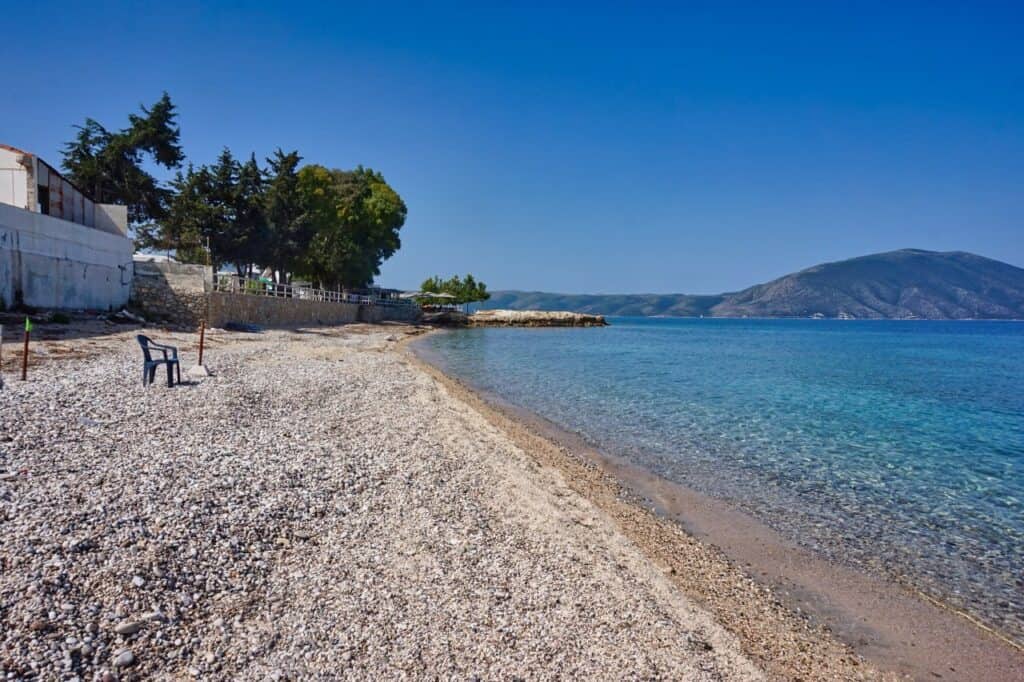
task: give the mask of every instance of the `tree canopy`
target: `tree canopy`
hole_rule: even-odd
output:
[[[127,204],[140,247],[175,251],[180,260],[221,266],[231,264],[239,274],[249,274],[253,263],[271,267],[284,282],[294,275],[309,279],[324,288],[357,288],[371,285],[383,262],[401,247],[399,234],[408,213],[405,203],[379,172],[359,166],[352,170],[331,169],[318,165],[303,165],[299,152],[277,149],[262,168],[253,154],[241,162],[225,147],[214,164],[182,167],[185,158],[180,146],[175,107],[166,93],[155,105],[129,117],[129,127],[113,133],[91,118],[78,128],[76,139],[66,145],[63,165],[70,177],[98,201]],[[141,167],[147,161],[176,172],[166,187]]]
[[[174,191],[162,228],[166,239],[175,245],[180,259],[205,263],[208,257],[211,265],[218,267],[226,263],[233,265],[239,274],[245,274],[252,263],[262,260],[265,255],[267,231],[263,195],[264,175],[253,156],[244,163],[237,161],[228,149],[224,149],[214,165],[195,168],[190,165],[185,173],[179,172],[171,184]]]
[[[185,159],[179,142],[180,130],[176,123],[176,109],[168,94],[164,94],[152,107],[140,107],[141,113],[129,115],[129,126],[117,131],[109,130],[93,118],[87,118],[84,124],[76,127],[78,132],[74,140],[65,145],[62,166],[69,180],[83,189],[97,202],[127,205],[129,220],[137,226],[148,225],[164,216],[172,192],[141,166],[145,160],[168,169],[179,168]],[[150,231],[142,229],[142,241],[149,239]]]
[[[444,293],[455,297],[450,299],[441,299],[457,304],[463,304],[488,300],[490,295],[484,282],[476,280],[473,275],[467,274],[464,279],[456,275],[444,280],[438,276],[428,278],[421,284],[421,291],[428,293]]]
[[[400,248],[399,232],[405,221],[407,210],[401,198],[386,182],[381,174],[361,167],[351,172],[311,165],[300,170],[300,190],[314,227],[310,247],[296,269],[298,273],[328,287],[341,286],[361,287],[370,284],[379,272],[380,265]]]

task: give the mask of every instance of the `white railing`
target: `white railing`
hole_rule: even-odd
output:
[[[214,291],[228,293],[303,300],[383,306],[413,306],[417,304],[407,299],[399,299],[341,291],[322,290],[310,287],[281,284],[231,275],[217,275],[214,280]]]

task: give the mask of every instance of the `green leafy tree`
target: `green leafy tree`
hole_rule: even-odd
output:
[[[154,105],[129,116],[127,127],[113,132],[91,118],[78,128],[76,138],[65,145],[63,166],[70,180],[88,191],[97,202],[126,204],[138,246],[176,251],[179,259],[216,265],[233,264],[240,274],[249,274],[253,263],[271,266],[284,281],[294,272],[310,276],[325,287],[367,287],[379,273],[381,264],[401,247],[399,234],[407,216],[406,204],[380,173],[361,167],[348,171],[312,166],[300,167],[301,155],[277,149],[262,170],[253,155],[241,163],[226,148],[214,164],[182,168],[183,160],[176,109],[166,92]],[[165,186],[142,166],[177,170],[171,182]]]
[[[380,265],[400,247],[399,232],[405,221],[407,209],[400,196],[386,182],[381,174],[361,167],[353,171],[331,170],[311,164],[299,171],[299,185],[312,231],[309,247],[300,266],[300,272],[324,286],[357,288],[369,285],[379,273]]]
[[[341,200],[339,228],[346,233],[351,244],[351,256],[346,262],[346,266],[338,273],[342,285],[357,287],[370,285],[380,272],[380,265],[401,247],[400,231],[406,219],[407,207],[395,190],[389,186],[381,174],[372,170],[360,167],[353,171],[332,171]]]
[[[463,292],[462,297],[465,303],[481,302],[490,299],[490,294],[485,283],[476,281],[471,274],[467,274],[463,282]]]
[[[299,265],[299,273],[315,282],[322,288],[334,288],[341,285],[348,261],[354,257],[355,245],[349,233],[342,228],[342,202],[334,177],[328,169],[318,165],[308,165],[299,170],[299,190],[303,199],[312,234],[308,247]]]
[[[136,228],[137,238],[145,246],[159,246],[159,233],[154,222],[164,216],[172,192],[142,167],[146,160],[168,169],[179,168],[185,159],[179,142],[180,130],[176,123],[177,112],[167,92],[151,107],[141,107],[141,114],[130,114],[128,127],[115,131],[109,130],[94,119],[87,118],[84,125],[76,126],[78,132],[74,140],[65,145],[62,166],[69,180],[87,192],[97,202],[127,205],[129,219]]]
[[[454,297],[449,299],[433,299],[433,302],[445,302],[457,304],[465,304],[482,301],[489,299],[490,295],[484,282],[476,280],[473,275],[467,274],[464,279],[455,275],[446,280],[442,279],[438,276],[431,277],[425,280],[420,287],[422,292],[448,294]]]

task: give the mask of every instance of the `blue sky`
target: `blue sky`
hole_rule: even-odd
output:
[[[738,289],[812,264],[901,247],[972,251],[1024,267],[1024,9],[1009,3],[810,3],[768,7],[769,3],[566,4],[308,3],[189,4],[20,2],[4,7],[4,25],[20,39],[3,41],[4,105],[0,109],[0,141],[31,150],[57,163],[61,146],[86,115],[116,129],[139,104],[153,102],[166,89],[179,107],[183,146],[191,161],[208,163],[226,145],[239,155],[268,155],[276,146],[298,149],[308,161],[343,168],[365,165],[381,170],[410,206],[401,252],[384,266],[381,283],[412,288],[428,275],[472,272],[493,287],[570,292],[715,292]]]

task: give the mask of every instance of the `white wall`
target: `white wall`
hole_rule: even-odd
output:
[[[7,307],[14,303],[16,292],[21,291],[25,305],[42,308],[89,309],[105,310],[123,305],[129,300],[133,272],[131,239],[0,203],[0,298]]]
[[[121,236],[127,236],[128,224],[127,207],[122,205],[104,204],[93,204],[90,201],[87,205],[88,209],[94,211],[94,228],[100,230]]]
[[[19,164],[19,158],[24,155],[14,151],[0,147],[0,203],[16,206],[22,208],[27,208],[28,198],[27,194],[28,180],[28,172],[25,166]]]

